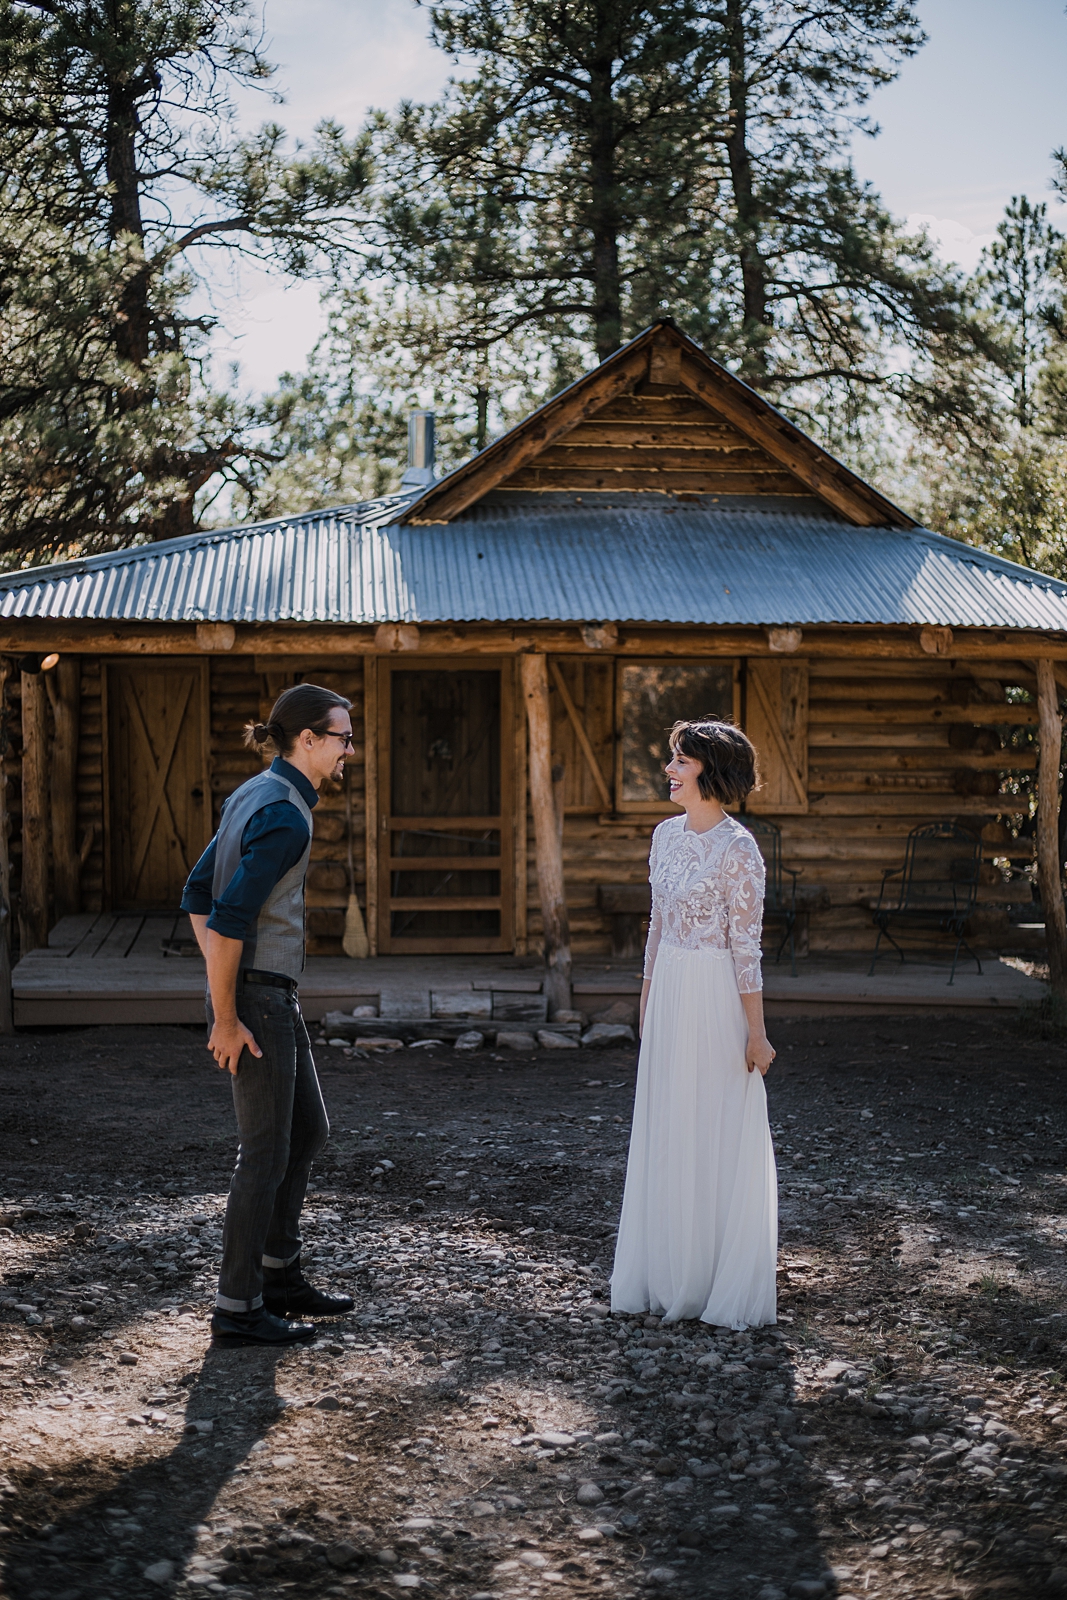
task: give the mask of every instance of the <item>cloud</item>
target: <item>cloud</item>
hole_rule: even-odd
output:
[[[990,244],[995,236],[994,231],[976,233],[963,224],[952,219],[940,218],[930,213],[911,213],[906,218],[906,227],[909,232],[926,232],[943,260],[955,263],[968,273],[972,273],[977,266],[982,250]]]

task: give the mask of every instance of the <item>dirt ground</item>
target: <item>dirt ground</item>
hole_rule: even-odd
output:
[[[15,1600],[121,1600],[125,1597],[395,1595],[416,1588],[453,1600],[520,1600],[544,1594],[758,1597],[967,1597],[1067,1593],[1066,1081],[1063,1050],[1012,1018],[942,1017],[773,1023],[779,1059],[768,1081],[782,1192],[780,1325],[744,1334],[607,1315],[606,1296],[632,1100],[634,1052],[507,1058],[422,1048],[364,1061],[325,1045],[318,1051],[334,1135],[307,1207],[306,1245],[319,1280],[352,1289],[358,1304],[311,1348],[279,1354],[207,1350],[207,1317],[234,1138],[228,1091],[192,1028],[32,1032],[0,1043],[4,1170],[0,1225],[0,1448],[1,1594]]]

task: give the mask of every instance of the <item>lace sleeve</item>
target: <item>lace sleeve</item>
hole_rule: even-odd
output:
[[[652,889],[652,906],[644,957],[643,976],[646,980],[651,978],[662,931],[662,901],[656,887],[657,835],[658,829],[653,834],[649,859],[649,876]]]
[[[728,915],[729,943],[740,994],[762,991],[761,954],[762,917],[765,885],[765,864],[754,839],[746,832],[738,835],[727,854],[723,866],[725,893]]]

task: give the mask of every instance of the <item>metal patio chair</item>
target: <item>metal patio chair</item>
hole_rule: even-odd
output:
[[[781,830],[777,825],[763,818],[742,814],[736,819],[753,834],[766,866],[766,884],[764,906],[764,921],[778,921],[784,925],[784,931],[775,953],[775,963],[779,963],[784,944],[789,943],[791,961],[791,976],[797,977],[795,941],[797,879],[801,871],[783,867],[781,856]],[[783,881],[786,875],[792,880],[787,887]]]
[[[981,976],[981,962],[964,938],[965,925],[976,903],[982,852],[981,839],[954,823],[945,821],[915,827],[908,835],[903,866],[883,872],[879,896],[872,918],[879,931],[868,975],[873,975],[883,937],[894,947],[903,965],[907,958],[890,931],[891,925],[935,926],[956,936],[949,985],[953,983],[961,947],[974,960]]]

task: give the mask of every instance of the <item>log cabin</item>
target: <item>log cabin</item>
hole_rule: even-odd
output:
[[[565,1003],[571,959],[634,952],[652,827],[670,811],[661,769],[675,718],[711,714],[737,719],[759,747],[763,780],[747,809],[780,827],[782,860],[802,875],[802,952],[871,949],[871,900],[916,824],[950,818],[982,836],[984,861],[974,932],[988,949],[1008,942],[1010,906],[1029,900],[1034,842],[1029,795],[1042,751],[1038,869],[1058,886],[1059,696],[1067,684],[1067,585],[920,527],[665,320],[654,325],[468,462],[438,481],[433,475],[431,418],[414,419],[415,454],[401,493],[365,503],[219,530],[0,576],[0,642],[6,727],[0,861],[19,954],[41,947],[62,918],[176,908],[187,871],[216,827],[220,802],[255,768],[241,729],[293,681],[320,681],[351,698],[356,736],[347,795],[328,795],[318,810],[307,897],[310,954],[338,957],[351,880],[363,906],[371,954],[544,954],[553,1004]]]

